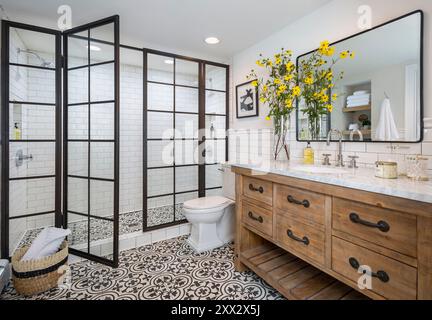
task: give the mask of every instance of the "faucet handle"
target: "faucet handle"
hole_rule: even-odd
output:
[[[351,159],[350,161],[349,168],[353,168],[357,169],[358,168],[357,163],[357,161],[356,160],[360,158],[357,156],[349,156],[347,157]]]
[[[331,154],[323,154],[324,159],[323,160],[323,165],[328,166],[330,166],[330,158]]]

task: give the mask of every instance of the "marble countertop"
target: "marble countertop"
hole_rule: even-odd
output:
[[[406,177],[401,177],[393,180],[381,179],[374,176],[374,170],[366,168],[351,169],[347,168],[342,169],[330,167],[338,171],[330,173],[316,172],[307,172],[303,171],[306,166],[301,162],[295,161],[271,161],[260,165],[233,163],[227,163],[228,166],[250,169],[262,173],[269,173],[322,183],[386,195],[424,202],[428,203],[432,203],[432,181],[414,181]],[[317,167],[316,171],[325,170],[329,167],[315,166],[311,166],[311,171]]]

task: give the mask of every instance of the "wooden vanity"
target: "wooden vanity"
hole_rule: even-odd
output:
[[[399,300],[432,299],[432,204],[312,181],[270,173],[258,175],[250,169],[234,165],[231,170],[236,173],[236,270],[241,271],[251,269],[288,299],[394,299]],[[360,290],[357,283],[360,277],[371,280],[372,289]],[[366,277],[358,270],[362,266],[369,266],[372,277]]]

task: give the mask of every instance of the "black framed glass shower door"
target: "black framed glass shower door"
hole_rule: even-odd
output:
[[[2,20],[2,150],[1,225],[1,258],[9,258],[15,249],[29,243],[34,237],[34,230],[49,226],[61,226],[62,217],[61,212],[61,51],[61,32],[54,30]]]
[[[70,252],[76,255],[113,266],[118,266],[119,220],[119,55],[120,50],[119,35],[119,16],[115,16],[66,31],[63,41],[65,60],[64,87],[64,186],[64,227],[73,230],[69,240]]]

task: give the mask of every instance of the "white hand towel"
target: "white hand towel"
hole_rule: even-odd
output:
[[[400,139],[400,137],[396,126],[391,108],[390,100],[386,98],[383,102],[381,108],[380,117],[376,131],[375,136],[375,140],[380,141],[396,141]]]
[[[64,240],[71,232],[69,229],[62,229],[51,227],[44,229],[36,238],[33,242],[29,249],[23,257],[21,261],[37,260],[57,253],[60,247]]]
[[[357,91],[352,94],[355,96],[367,94],[369,94],[369,91],[363,90],[365,91]]]
[[[370,95],[360,95],[358,96],[351,96],[347,97],[347,100],[350,101],[367,100],[371,99],[370,98]]]

